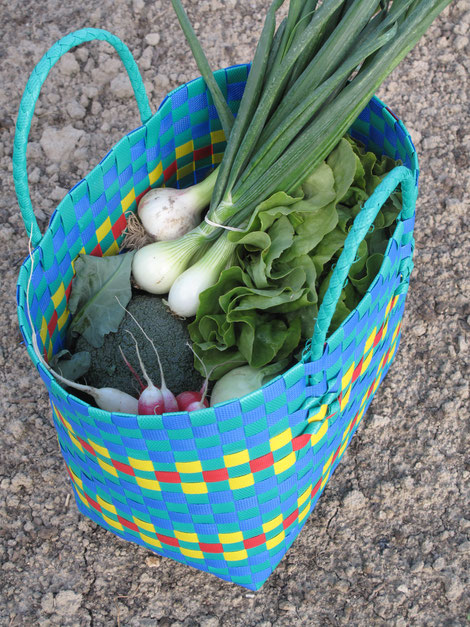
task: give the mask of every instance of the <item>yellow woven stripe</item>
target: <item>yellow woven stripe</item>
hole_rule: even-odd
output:
[[[83,453],[84,453],[84,450],[80,443],[71,432],[69,432],[69,436],[72,441],[77,448]]]
[[[204,555],[202,551],[183,548],[180,548],[181,553],[186,556],[192,558],[200,559],[204,559]]]
[[[343,396],[341,401],[340,406],[341,411],[343,411],[347,404],[349,399],[352,386],[351,385]]]
[[[155,479],[147,479],[136,476],[135,478],[138,485],[143,488],[154,491],[161,491],[161,489],[159,481]]]
[[[328,422],[326,419],[324,422],[317,433],[311,435],[311,445],[313,446],[321,440],[326,434],[328,430]]]
[[[103,256],[110,256],[117,255],[119,252],[119,247],[116,241],[113,241],[112,243],[106,251],[103,251]]]
[[[393,305],[394,299],[394,297],[392,296],[389,301],[386,308],[384,317],[387,318],[387,317],[390,312]]]
[[[72,427],[65,417],[56,409],[56,412],[61,419],[65,425],[70,434],[74,434],[73,428]]]
[[[233,478],[229,478],[229,485],[232,490],[240,489],[248,487],[254,485],[254,477],[252,473],[239,477]]]
[[[83,483],[82,481],[76,474],[73,470],[69,468],[75,484],[79,486],[79,487],[83,492]]]
[[[46,343],[47,335],[48,331],[46,319],[43,316],[42,320],[40,332],[40,336],[42,341],[45,346]]]
[[[267,522],[262,525],[263,531],[265,533],[267,533],[272,530],[279,526],[283,522],[283,518],[282,514],[280,514],[270,521]]]
[[[217,164],[221,162],[223,157],[223,153],[212,154],[212,162],[213,164]]]
[[[151,524],[145,521],[143,521],[134,516],[133,517],[134,523],[140,528],[150,532],[155,532],[155,527]]]
[[[117,529],[123,531],[123,527],[122,526],[119,522],[112,519],[108,517],[102,512],[102,516],[103,518],[108,524]]]
[[[290,427],[284,431],[270,439],[270,446],[272,452],[278,450],[287,444],[292,441],[292,433]]]
[[[101,226],[96,230],[96,233],[98,242],[100,242],[104,240],[104,239],[108,234],[111,230],[112,225],[109,216],[108,216]]]
[[[106,463],[98,457],[96,459],[101,467],[110,474],[118,478],[118,474],[115,468],[111,465]]]
[[[377,329],[375,326],[372,332],[369,336],[366,342],[364,350],[364,354],[366,354],[372,346],[376,335]]]
[[[308,418],[308,422],[311,422],[323,420],[323,419],[326,415],[327,410],[328,406],[327,404],[322,404],[324,405],[321,405],[318,411],[314,414]]]
[[[357,423],[358,425],[362,419],[363,416],[365,412],[365,405],[360,411],[358,416]]]
[[[96,499],[100,506],[110,512],[116,515],[117,515],[117,512],[115,507],[103,499],[102,499],[98,494]]]
[[[162,548],[162,546],[159,540],[155,538],[150,537],[142,533],[138,533],[143,541],[156,547],[161,548]]]
[[[175,464],[177,472],[184,473],[202,473],[203,469],[200,461],[194,461],[190,462],[176,462]]]
[[[175,530],[174,529],[174,534],[177,539],[180,540],[187,542],[194,543],[198,543],[198,535],[195,533],[186,532]]]
[[[274,471],[276,475],[280,474],[288,469],[294,465],[296,461],[296,456],[294,451],[293,451],[284,458],[274,463]]]
[[[303,504],[309,497],[311,493],[312,488],[312,484],[311,483],[298,499],[298,502],[297,500],[299,511]]]
[[[61,315],[58,319],[58,322],[57,322],[59,330],[63,330],[62,329],[67,322],[69,315],[69,311],[67,307],[66,307]]]
[[[133,187],[130,192],[122,199],[121,204],[123,211],[127,211],[134,201],[136,197],[135,196],[135,190]]]
[[[271,539],[266,541],[266,546],[268,550],[273,548],[280,544],[285,538],[285,531],[283,530],[277,535]]]
[[[143,460],[137,459],[130,457],[128,457],[128,459],[130,466],[134,469],[142,471],[152,472],[154,471],[154,467],[152,461],[148,460]]]
[[[90,508],[90,506],[86,499],[85,498],[81,493],[81,492],[77,490],[78,495],[81,500],[87,507],[88,508]]]
[[[232,552],[228,552],[223,554],[225,559],[228,561],[236,561],[243,560],[247,559],[248,555],[246,549],[243,549],[238,551]]]
[[[213,144],[225,141],[225,135],[223,130],[220,130],[216,131],[212,131],[211,134],[211,141]]]
[[[322,488],[324,487],[328,480],[330,472],[330,469],[328,469],[328,471],[322,480],[321,487]]]
[[[178,169],[177,174],[177,180],[180,180],[194,172],[194,162],[192,162]]]
[[[367,357],[366,358],[363,362],[361,369],[361,375],[366,372],[367,369],[372,359],[373,355],[373,351],[370,351]]]
[[[163,172],[162,163],[160,162],[154,169],[153,171],[149,173],[149,182],[151,186],[161,177]]]
[[[241,531],[237,532],[227,533],[222,533],[218,534],[219,538],[219,542],[223,544],[229,544],[241,542],[243,541],[243,535]]]
[[[343,390],[348,386],[352,379],[353,373],[354,373],[355,363],[353,362],[348,370],[342,379],[342,390]]]
[[[175,154],[177,159],[187,155],[188,154],[194,151],[194,147],[193,140],[190,140],[190,141],[180,146],[175,149]]]
[[[62,301],[65,295],[65,290],[63,282],[62,282],[57,289],[55,293],[50,297],[53,302],[56,310]]]
[[[182,482],[181,485],[183,492],[187,494],[203,494],[208,493],[207,483],[203,482],[196,482],[192,483],[188,482]]]
[[[306,517],[310,510],[311,502],[310,500],[305,507],[299,514],[298,519],[300,523],[305,517]]]
[[[349,439],[347,436],[346,438],[342,445],[338,454],[339,458],[342,455],[348,444],[349,440]],[[344,435],[348,436],[349,433],[348,432]]]
[[[110,455],[107,449],[93,442],[92,440],[88,439],[88,441],[92,448],[101,455],[110,459]]]
[[[324,475],[327,470],[329,470],[330,467],[334,456],[334,452],[332,452],[329,458],[325,464],[324,463],[322,474]]]
[[[237,453],[226,455],[224,457],[224,463],[227,468],[238,466],[250,462],[249,453],[247,449],[246,449]]]
[[[390,351],[389,356],[387,360],[387,363],[391,363],[390,362],[393,358],[394,354],[396,350],[397,345],[398,344],[394,343]]]

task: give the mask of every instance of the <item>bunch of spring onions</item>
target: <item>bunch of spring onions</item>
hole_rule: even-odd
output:
[[[215,283],[235,251],[227,236],[230,230],[243,230],[256,206],[280,190],[291,194],[327,156],[344,135],[384,80],[414,46],[440,12],[449,4],[447,0],[290,0],[288,14],[276,30],[276,14],[285,0],[274,0],[269,8],[237,115],[235,119],[224,99],[180,1],[171,1],[203,77],[210,90],[228,141],[221,164],[206,180],[186,190],[167,190],[155,214],[178,221],[178,217],[192,214],[194,226],[205,208],[209,207],[204,221],[176,239],[160,236],[161,241],[142,247],[134,256],[133,275],[138,286],[152,293],[167,294],[171,310],[182,316],[195,316],[199,303],[199,294]],[[141,221],[151,233],[153,226],[147,226],[155,216],[142,212]]]

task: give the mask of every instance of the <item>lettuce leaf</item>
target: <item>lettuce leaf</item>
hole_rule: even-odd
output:
[[[196,319],[188,326],[194,349],[208,369],[218,366],[212,378],[218,379],[226,372],[244,363],[256,368],[262,368],[286,359],[291,361],[313,333],[315,318],[348,233],[363,204],[388,171],[397,164],[386,156],[379,159],[371,152],[366,152],[359,143],[347,137],[341,140],[329,156],[291,196],[280,191],[256,207],[244,232],[230,232],[229,240],[237,244],[235,264],[222,272],[217,283],[202,293]],[[380,268],[385,250],[401,207],[400,194],[394,194],[380,211],[370,232],[361,244],[338,303],[329,332],[338,328],[363,297]],[[200,364],[195,359],[195,366],[200,369]]]

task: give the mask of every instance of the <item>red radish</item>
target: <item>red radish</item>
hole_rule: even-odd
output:
[[[195,409],[199,409],[210,406],[206,398],[202,398],[205,396],[205,386],[204,384],[200,391],[186,391],[179,394],[176,398],[178,404],[178,408],[182,411],[192,411]]]
[[[120,306],[123,308],[134,321],[147,340],[150,342],[157,358],[160,371],[161,383],[160,391],[163,398],[164,408],[164,412],[177,412],[179,408],[175,396],[168,388],[165,381],[163,370],[158,351],[154,343],[131,312],[130,312],[120,303],[118,298],[116,297]],[[137,349],[137,343],[134,337],[134,339]],[[147,379],[145,373],[144,375]]]
[[[179,394],[176,398],[180,410],[189,412],[209,407],[209,403],[206,397],[208,390],[209,379],[213,371],[218,367],[223,365],[229,362],[224,362],[215,366],[208,373],[204,363],[194,350],[190,343],[187,343],[187,345],[193,353],[196,358],[200,361],[206,375],[205,379],[200,391],[185,391]]]
[[[161,415],[165,410],[164,399],[161,390],[156,387],[151,380],[148,375],[140,355],[137,341],[131,332],[127,331],[131,336],[135,343],[136,351],[140,366],[147,385],[140,395],[138,402],[138,415]]]

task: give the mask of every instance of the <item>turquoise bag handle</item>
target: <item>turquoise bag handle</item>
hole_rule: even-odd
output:
[[[60,58],[71,49],[82,43],[94,40],[106,41],[112,45],[119,55],[128,74],[137,102],[141,119],[143,124],[152,116],[150,105],[138,67],[129,49],[119,38],[105,30],[92,28],[78,30],[57,41],[43,57],[35,67],[26,85],[20,105],[16,126],[13,153],[13,175],[16,194],[25,226],[33,247],[39,243],[42,237],[33,209],[30,196],[27,175],[27,162],[26,155],[29,133],[36,102],[39,96],[41,88],[51,69]]]
[[[402,210],[398,218],[400,222],[412,217],[414,213],[417,191],[414,175],[410,169],[404,166],[397,166],[380,183],[366,202],[354,221],[353,225],[346,238],[343,250],[334,269],[326,292],[319,310],[309,351],[307,346],[303,358],[315,361],[322,356],[327,333],[339,299],[352,264],[356,258],[358,247],[371,227],[379,211],[392,192],[401,184],[402,190]]]

